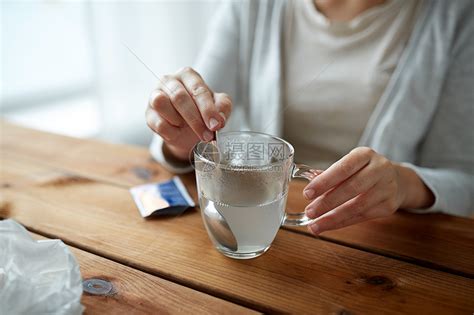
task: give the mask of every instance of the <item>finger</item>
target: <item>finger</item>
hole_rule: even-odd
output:
[[[160,116],[166,120],[171,124],[177,127],[184,127],[185,123],[183,119],[173,106],[170,101],[168,95],[163,91],[158,89],[153,91],[150,97],[149,106],[157,112],[159,116]]]
[[[165,87],[160,90],[167,91],[169,99],[176,110],[201,140],[206,141],[211,141],[214,136],[212,132],[206,126],[196,105],[186,89],[181,82],[173,77],[166,76],[163,80],[165,85]]]
[[[165,141],[170,142],[174,142],[179,136],[181,132],[181,128],[172,125],[164,119],[160,118],[156,111],[149,107],[146,112],[146,118],[147,124],[151,129],[162,137]]]
[[[310,169],[309,172],[310,172],[315,176],[317,176],[323,173],[323,170],[317,169]]]
[[[375,185],[365,192],[360,194],[338,206],[332,209],[327,210],[315,207],[314,210],[310,210],[306,211],[306,215],[310,218],[317,218],[331,211],[343,212],[364,211],[369,208],[389,198],[393,195],[390,187],[383,183],[379,181]],[[326,194],[322,195],[325,196]]]
[[[384,165],[382,162],[374,161],[358,172],[339,185],[313,200],[305,209],[308,217],[315,217],[316,213],[321,215],[339,206],[360,194],[367,191],[377,183],[385,173],[383,169]]]
[[[315,235],[317,235],[325,231],[338,229],[373,219],[385,217],[393,213],[397,209],[388,211],[387,209],[390,209],[392,203],[388,201],[382,201],[371,208],[362,213],[356,213],[341,219],[336,220],[332,222],[325,221],[321,220],[322,221],[317,220],[312,224],[308,226],[309,231]]]
[[[214,100],[218,111],[220,116],[224,119],[224,124],[230,116],[232,109],[232,101],[229,95],[228,95],[224,93],[214,93]]]
[[[214,102],[213,95],[209,88],[198,73],[191,68],[187,67],[179,71],[180,80],[191,96],[198,108],[203,119],[208,129],[214,131],[224,127],[224,119],[219,114]]]
[[[158,115],[155,110],[150,107],[147,107],[145,114],[146,122],[148,126],[152,131],[156,132],[156,130],[155,129],[159,121],[160,120]]]
[[[387,203],[387,195],[383,189],[376,184],[375,186],[365,193],[359,195],[340,206],[324,214],[316,219],[311,225],[310,230],[316,234],[322,233],[324,231],[337,229],[373,218],[372,215],[371,210],[378,205]],[[379,216],[386,216],[385,211],[384,214],[380,214]]]
[[[321,174],[317,176],[305,187],[304,194],[308,199],[312,199],[323,194],[324,193],[342,182],[357,172],[368,164],[370,160],[376,153],[371,148],[356,148],[331,166]]]

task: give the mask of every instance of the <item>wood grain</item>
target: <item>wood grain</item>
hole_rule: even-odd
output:
[[[68,246],[80,265],[81,274],[83,279],[98,279],[109,281],[113,286],[112,291],[104,296],[95,295],[84,292],[81,301],[86,309],[84,315],[101,314],[188,314],[192,313],[207,314],[258,314],[257,312],[171,282],[112,261],[76,248]],[[46,239],[42,235],[31,233],[35,239]]]
[[[8,216],[17,220],[32,230],[53,237],[57,237],[74,246],[190,287],[265,312],[322,313],[448,313],[453,314],[471,312],[474,307],[474,284],[472,280],[326,242],[281,229],[270,251],[258,259],[246,261],[232,260],[221,255],[212,247],[197,211],[193,210],[179,217],[147,220],[140,217],[127,189],[78,176],[71,169],[66,172],[5,154],[2,157],[2,183],[8,183],[8,187],[4,188],[0,203],[8,206]]]
[[[39,162],[45,163],[53,167],[59,166],[62,168],[74,170],[74,173],[105,182],[109,182],[114,184],[130,186],[169,178],[173,175],[152,159],[145,148],[118,144],[112,144],[90,139],[86,141],[79,139],[38,131],[17,126],[0,120],[0,147],[2,152],[16,153],[23,157],[27,157]]]
[[[400,211],[393,216],[362,223],[335,231],[329,231],[321,234],[321,238],[342,244],[399,259],[465,276],[474,279],[474,220],[442,214],[416,214]],[[301,193],[306,183],[302,181],[294,181],[290,187],[287,206],[290,212],[303,209],[308,202]],[[306,234],[311,235],[307,229],[303,227],[289,228]]]
[[[400,212],[390,217],[368,222],[335,231],[323,233],[322,239],[373,252],[470,277],[474,277],[474,220],[459,218],[441,214],[419,215]],[[162,168],[159,164],[152,161],[146,149],[129,146],[109,144],[93,140],[88,141],[31,130],[3,122],[0,126],[2,135],[0,144],[3,152],[7,152],[14,157],[25,158],[57,168],[68,170],[85,177],[126,187],[142,183],[170,178],[172,174]],[[306,203],[300,192],[305,183],[301,181],[292,181],[287,206],[290,210],[303,210]],[[196,201],[194,175],[181,176]],[[306,228],[294,228],[306,234]]]

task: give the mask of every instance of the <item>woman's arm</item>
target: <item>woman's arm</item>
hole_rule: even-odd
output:
[[[429,208],[434,204],[435,198],[433,193],[430,189],[417,174],[413,169],[404,166],[399,164],[393,164],[399,179],[399,183],[402,188],[404,192],[404,196],[403,200],[400,205],[400,208],[405,209],[425,209]]]
[[[305,197],[313,201],[306,208],[307,217],[317,219],[308,227],[315,235],[325,231],[340,228],[367,220],[390,215],[400,208],[426,208],[431,206],[435,200],[431,191],[418,176],[414,171],[406,167],[394,163],[367,147],[360,147],[353,150],[311,181],[304,190]]]
[[[403,164],[414,170],[433,192],[435,196],[435,203],[429,210],[464,216],[472,216],[474,212],[474,132],[471,128],[474,124],[474,66],[472,59],[474,55],[474,20],[471,15],[474,10],[474,1],[459,1],[455,6],[460,12],[460,17],[452,31],[453,33],[449,54],[450,60],[442,89],[439,95],[437,112],[435,112],[423,142],[420,144],[418,158],[415,165]]]
[[[466,6],[463,17],[457,22],[456,33],[451,44],[450,63],[440,95],[437,108],[424,140],[420,145],[416,165],[404,163],[398,164],[392,162],[368,148],[357,148],[312,181],[305,190],[312,201],[307,208],[307,215],[316,220],[310,228],[315,234],[375,218],[389,215],[399,208],[406,208],[411,211],[423,213],[437,211],[455,215],[470,216],[474,215],[474,133],[472,129],[474,122],[474,64],[471,59],[474,54],[474,21],[470,13],[473,9],[474,3],[465,1]]]

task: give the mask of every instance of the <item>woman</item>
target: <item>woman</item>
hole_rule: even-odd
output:
[[[473,5],[471,1],[351,0],[300,0],[296,1],[264,1],[226,2],[213,20],[213,29],[205,44],[196,69],[184,68],[173,75],[165,76],[152,95],[147,113],[147,123],[157,134],[151,146],[153,156],[173,171],[189,171],[188,154],[198,140],[211,141],[214,131],[222,129],[248,129],[282,136],[295,146],[295,159],[299,162],[317,166],[325,171],[307,185],[303,194],[311,201],[305,210],[308,217],[317,219],[308,227],[315,234],[391,214],[401,208],[423,213],[435,211],[467,216],[473,214],[474,178],[474,141],[471,127],[473,122],[474,84],[474,26]]]

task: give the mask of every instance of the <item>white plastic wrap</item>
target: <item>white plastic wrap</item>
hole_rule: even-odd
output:
[[[33,239],[25,228],[13,220],[0,221],[0,314],[82,314],[84,308],[80,303],[82,292],[82,281],[78,263],[64,243],[60,240],[43,240],[37,241]]]

